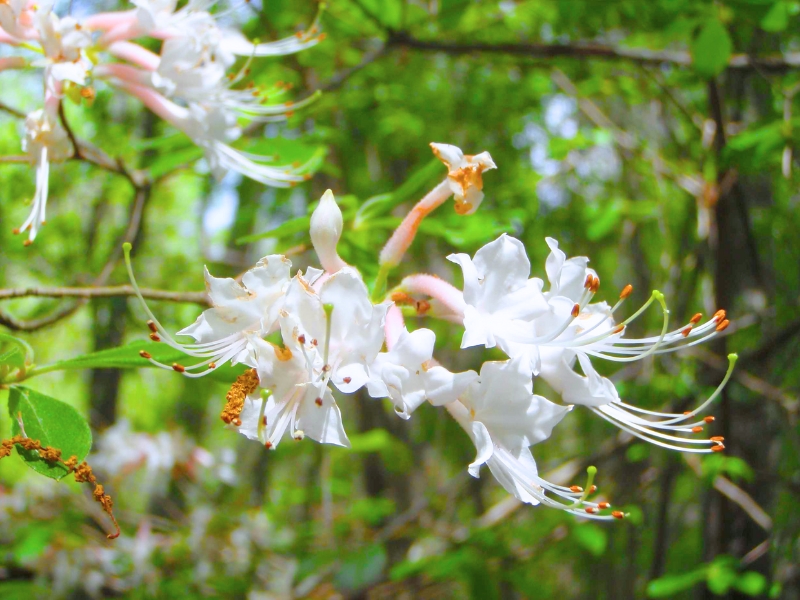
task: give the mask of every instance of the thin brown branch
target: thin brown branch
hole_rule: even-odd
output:
[[[685,51],[655,51],[639,48],[626,48],[596,43],[554,44],[522,43],[507,43],[493,44],[474,42],[445,42],[418,39],[405,32],[390,32],[388,45],[423,51],[433,51],[456,55],[480,53],[491,54],[502,54],[535,58],[564,58],[594,59],[631,62],[643,65],[660,65],[665,63],[680,66],[689,66],[693,63],[690,53]],[[747,70],[758,68],[765,71],[782,72],[800,67],[800,52],[791,52],[786,54],[757,58],[742,54],[733,55],[728,64],[728,69]]]
[[[0,289],[0,300],[7,300],[15,298],[32,297],[57,298],[80,298],[84,299],[135,296],[135,291],[131,285],[120,285],[118,286],[92,287],[39,287],[11,289]],[[208,298],[206,292],[175,292],[155,289],[141,288],[141,294],[147,299],[174,302],[194,303],[208,305]]]
[[[10,114],[15,117],[22,119],[26,117],[25,113],[18,110],[3,103],[0,103],[0,111],[6,112]]]

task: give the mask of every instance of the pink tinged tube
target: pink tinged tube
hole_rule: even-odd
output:
[[[136,78],[141,76],[142,72],[126,65],[109,64],[103,66],[101,73],[114,76],[117,80],[116,85],[137,98],[159,117],[182,130],[188,116],[188,110],[172,102],[154,90],[141,84],[137,81],[130,81],[130,78]]]
[[[380,256],[380,266],[392,268],[399,265],[405,253],[415,238],[420,224],[425,217],[448,199],[453,194],[446,179],[426,195],[408,214],[393,234],[382,250]]]
[[[108,48],[109,52],[119,59],[125,60],[135,64],[149,71],[155,71],[159,67],[161,58],[158,55],[135,43],[124,41],[112,43]]]
[[[399,287],[399,289],[410,294],[423,294],[439,301],[444,307],[455,315],[463,319],[465,307],[466,307],[462,292],[449,283],[433,275],[425,274],[418,274],[409,276],[403,279]]]
[[[124,25],[137,22],[136,10],[129,11],[98,13],[87,17],[83,19],[82,24],[84,28],[92,30],[109,30]]]
[[[395,304],[389,307],[386,315],[384,328],[385,330],[385,339],[387,350],[390,351],[394,347],[405,327],[402,311]]]
[[[4,57],[0,59],[0,71],[15,69],[22,69],[26,67],[28,63],[23,57]],[[0,31],[0,43],[8,43],[3,41],[3,33],[4,32]]]

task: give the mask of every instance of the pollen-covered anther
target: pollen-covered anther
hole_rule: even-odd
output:
[[[575,485],[569,487],[569,489],[574,493],[579,493],[583,492],[583,488],[579,486]]]
[[[631,294],[633,290],[633,286],[631,284],[627,284],[623,289],[620,294],[620,299],[624,299],[628,298]]]
[[[581,308],[580,305],[576,303],[573,307],[571,313],[572,318],[577,318],[580,313]]]
[[[212,370],[216,368],[217,366],[215,362],[210,362],[208,366],[209,370]]]
[[[407,305],[415,305],[416,303],[415,299],[405,292],[399,291],[395,291],[390,295],[390,299],[398,306]]]
[[[297,341],[301,344],[305,344],[306,342],[306,338],[304,334],[302,334],[298,336]]]
[[[139,353],[140,357],[144,358],[145,359],[151,359],[152,357],[152,355],[146,351],[142,350]]]
[[[710,442],[711,441],[715,443],[723,443],[725,438],[722,436],[714,436],[710,438]]]
[[[715,417],[713,416],[707,416],[703,419],[705,423],[711,423],[715,421]]]
[[[173,363],[172,366],[173,370],[180,373],[184,373],[185,371],[186,370],[184,366],[179,364],[180,363]]]
[[[31,239],[27,239],[23,241],[23,246],[29,246],[33,243]]]
[[[151,333],[149,336],[150,339],[155,342],[160,342],[161,340],[160,336],[156,333]]]
[[[326,364],[322,366],[322,371],[326,373],[330,371],[331,370],[331,366],[330,364]]]
[[[703,427],[701,426],[694,426],[691,431],[694,433],[699,433],[703,431]]]
[[[697,313],[690,319],[690,323],[694,325],[695,324],[696,324],[702,320],[702,313]]]
[[[157,328],[155,322],[152,320],[147,320],[147,325],[149,329],[152,333],[157,333]]]
[[[236,378],[226,395],[226,404],[222,411],[220,416],[223,421],[228,424],[238,421],[247,395],[253,393],[258,386],[259,382],[258,376],[255,369],[250,369]]]
[[[688,325],[688,326],[684,328],[681,332],[681,333],[683,337],[687,337],[691,332],[693,328],[692,325]]]
[[[602,502],[598,503],[598,508],[602,509],[606,509],[610,508],[611,504],[608,502]]]
[[[352,380],[352,378],[350,377],[345,377],[344,376],[343,381],[345,384],[349,384]]]
[[[14,235],[18,235],[20,233],[20,229],[18,228],[13,228],[12,230],[12,234]]]
[[[266,441],[264,445],[267,450],[268,448],[268,450],[273,448],[273,445],[271,441]]]
[[[625,518],[625,514],[621,511],[615,511],[617,510],[611,512],[612,517],[616,518],[617,519],[623,519]]]
[[[598,277],[594,277],[590,289],[591,293],[593,294],[597,293],[598,289],[599,289],[600,281]]]
[[[730,325],[730,321],[726,319],[723,319],[716,327],[716,331],[719,332],[723,331]]]
[[[429,311],[431,307],[430,302],[425,300],[421,300],[416,303],[416,310],[417,314],[423,315]]]
[[[595,514],[599,512],[599,511],[597,508],[593,507],[587,507],[586,509],[585,507],[585,512],[589,514]]]
[[[597,491],[597,486],[595,485],[591,485],[591,486],[589,489],[589,493],[593,493]]]
[[[726,312],[724,309],[720,309],[713,315],[712,320],[717,321],[715,322],[720,322],[724,320],[726,316]]]
[[[322,398],[319,397],[315,399],[315,404],[319,407],[323,406],[323,402]]]
[[[612,330],[612,334],[620,333],[621,332],[625,329],[625,325],[623,324],[619,324]]]
[[[318,340],[315,338],[311,340],[312,347],[313,346],[318,346]]]
[[[711,447],[712,452],[721,452],[725,450],[725,446],[721,443],[719,443]]]

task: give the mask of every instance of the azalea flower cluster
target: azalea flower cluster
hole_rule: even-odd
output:
[[[192,0],[178,8],[178,0],[132,0],[132,10],[96,13],[81,20],[55,14],[52,0],[5,0],[0,3],[0,47],[10,48],[13,55],[0,54],[0,71],[33,67],[42,69],[43,106],[27,115],[23,148],[36,171],[36,189],[29,218],[14,232],[28,231],[27,245],[33,241],[45,220],[50,162],[63,162],[76,154],[75,141],[63,119],[61,104],[65,98],[89,104],[95,99],[97,84],[108,85],[132,95],[160,117],[187,135],[203,152],[213,174],[218,178],[233,170],[268,186],[287,187],[308,178],[308,165],[281,166],[273,164],[276,158],[236,150],[229,144],[240,136],[242,123],[282,120],[315,99],[314,94],[298,102],[285,101],[290,85],[279,82],[269,88],[255,86],[248,79],[251,62],[258,57],[281,56],[296,53],[317,44],[323,37],[316,20],[308,29],[276,42],[253,43],[239,31],[218,23],[224,12],[210,13],[216,0]],[[162,42],[158,55],[145,47],[148,38]]]
[[[483,173],[496,167],[488,152],[469,157],[452,145],[432,144],[434,152],[448,168],[447,177],[412,209],[380,253],[380,271],[371,294],[360,273],[339,256],[336,248],[344,229],[343,217],[330,190],[324,194],[311,218],[310,237],[323,269],[309,267],[292,275],[290,259],[280,255],[265,256],[238,281],[204,274],[211,307],[176,335],[193,337],[194,343],[179,343],[158,321],[139,295],[150,320],[151,337],[185,353],[194,362],[162,364],[145,351],[140,354],[158,367],[174,370],[188,377],[202,377],[228,362],[249,367],[231,387],[221,417],[229,427],[273,450],[286,438],[349,446],[335,392],[348,395],[363,389],[372,398],[389,398],[398,416],[406,420],[424,403],[445,408],[473,440],[478,454],[467,470],[476,478],[484,464],[507,491],[526,503],[544,505],[595,518],[623,518],[605,502],[592,502],[594,468],[585,487],[556,485],[540,477],[530,448],[544,440],[575,405],[582,405],[632,435],[662,447],[689,452],[717,452],[724,449],[722,437],[697,438],[714,417],[698,415],[713,401],[730,377],[735,357],[720,387],[696,409],[678,414],[651,411],[623,402],[612,382],[597,372],[593,360],[629,362],[699,344],[728,327],[723,310],[704,321],[701,314],[672,331],[663,295],[656,291],[633,315],[618,323],[614,316],[633,291],[626,285],[614,306],[593,301],[601,283],[585,257],[568,258],[554,239],[546,238],[550,251],[545,266],[547,281],[530,275],[530,265],[523,243],[505,234],[484,246],[473,256],[455,253],[447,257],[463,270],[463,290],[428,274],[410,275],[387,293],[386,280],[413,240],[422,219],[452,196],[459,215],[474,212],[483,198]],[[434,360],[435,333],[426,327],[408,331],[403,314],[443,319],[464,327],[462,347],[498,347],[509,359],[484,362],[479,371],[452,372]],[[663,324],[660,335],[642,338],[626,337],[627,327],[652,305],[662,308]],[[558,404],[532,392],[535,377],[544,379],[562,398]],[[127,251],[129,277],[138,291]]]

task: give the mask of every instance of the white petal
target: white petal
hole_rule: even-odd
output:
[[[439,143],[431,143],[430,145],[436,157],[444,163],[448,168],[451,171],[461,168],[464,162],[464,155],[460,148],[452,145]]]
[[[483,274],[479,274],[471,258],[466,254],[460,253],[458,254],[451,254],[447,256],[448,260],[460,266],[462,270],[464,283],[464,300],[468,305],[476,306],[480,300],[480,291],[479,284]]]
[[[370,378],[364,365],[359,363],[353,363],[337,368],[335,373],[331,379],[332,383],[343,393],[353,393],[365,385],[366,385]],[[348,378],[347,382],[343,381]]]
[[[305,393],[297,412],[297,427],[303,431],[305,435],[318,442],[337,445],[346,447],[350,447],[350,443],[344,430],[340,411],[329,389],[320,383],[307,385]],[[322,402],[320,406],[317,402],[318,399]]]
[[[481,422],[472,422],[472,437],[477,449],[477,455],[475,460],[468,467],[468,473],[477,479],[479,476],[480,466],[487,462],[492,456],[494,449],[492,440],[486,427]]]
[[[425,386],[426,398],[435,406],[440,406],[451,402],[459,398],[473,382],[478,379],[478,374],[472,370],[465,372],[457,373],[453,373],[441,366],[434,366],[423,373],[422,376]]]

